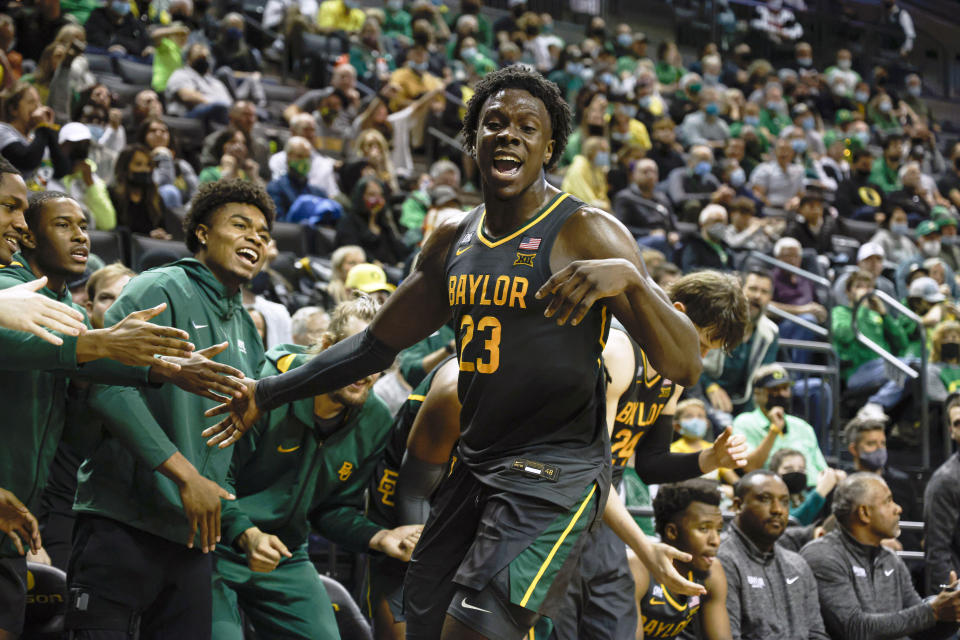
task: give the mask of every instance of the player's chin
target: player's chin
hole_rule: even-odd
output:
[[[696,556],[693,563],[695,569],[701,572],[709,572],[711,568],[716,560],[715,554],[701,554]]]

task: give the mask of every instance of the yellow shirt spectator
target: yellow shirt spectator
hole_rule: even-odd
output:
[[[349,32],[359,32],[364,24],[366,16],[362,9],[348,6],[345,0],[325,0],[320,6],[317,15],[317,23],[319,28],[323,30],[339,30]]]
[[[581,153],[576,155],[565,173],[561,189],[582,200],[591,206],[597,207],[607,211],[611,211],[611,204],[607,195],[607,186],[606,173],[610,163],[609,145],[606,139],[598,137],[590,137],[584,141]]]

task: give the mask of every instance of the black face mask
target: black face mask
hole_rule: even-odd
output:
[[[789,408],[790,402],[790,397],[780,396],[768,396],[767,403],[767,409],[768,411],[776,407],[782,407],[786,412]]]
[[[805,472],[789,472],[782,475],[781,477],[787,487],[790,494],[800,494],[807,488],[807,477]]]
[[[84,160],[88,157],[90,149],[89,143],[74,143],[69,153],[69,157],[72,161],[77,162]]]
[[[202,57],[194,60],[190,65],[195,71],[201,75],[205,75],[209,71],[210,65],[210,60],[206,57]]]
[[[960,157],[957,157],[953,159],[954,168],[955,167],[959,172],[960,170]]]
[[[943,343],[941,346],[941,356],[943,360],[953,360],[960,359],[960,343]]]
[[[588,132],[589,136],[594,137],[602,137],[604,134],[604,129],[602,125],[588,125]]]
[[[526,34],[529,36],[536,36],[539,34],[540,28],[535,26],[530,26],[526,28]]]
[[[152,184],[152,172],[148,171],[138,171],[136,172],[130,172],[128,179],[130,184],[136,186],[145,187]]]
[[[869,177],[872,171],[868,170],[859,170],[859,169],[854,172],[857,176],[865,179]]]

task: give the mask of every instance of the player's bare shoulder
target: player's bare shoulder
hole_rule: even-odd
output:
[[[459,216],[446,218],[438,223],[425,241],[415,266],[416,270],[435,276],[442,276],[448,255],[456,239],[459,226],[463,218]]]
[[[557,237],[551,257],[551,267],[554,273],[574,260],[593,259],[624,258],[633,261],[639,254],[635,240],[624,225],[611,214],[596,207],[584,206],[570,215]]]

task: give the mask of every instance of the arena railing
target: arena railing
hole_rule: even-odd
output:
[[[903,384],[906,378],[917,380],[920,386],[920,398],[915,398],[920,404],[921,467],[924,473],[929,472],[931,468],[930,433],[928,396],[926,332],[920,317],[898,301],[882,291],[876,290],[860,298],[853,306],[853,320],[852,327],[857,340],[884,360],[888,376]],[[875,297],[898,313],[905,316],[916,323],[921,332],[921,365],[919,371],[906,364],[882,347],[871,340],[859,330],[857,318],[859,308],[866,301]],[[950,450],[949,430],[944,429],[945,452]]]

